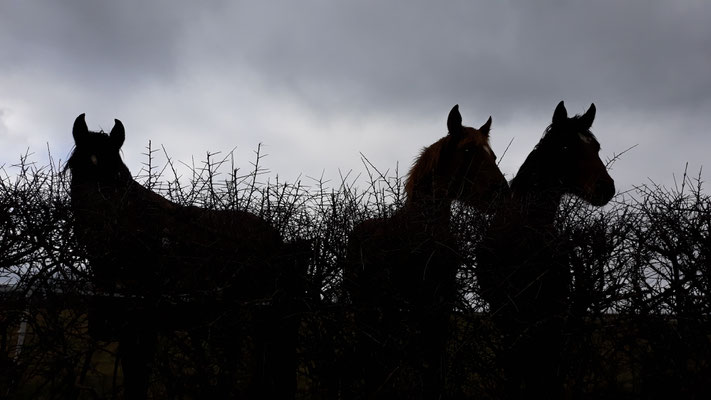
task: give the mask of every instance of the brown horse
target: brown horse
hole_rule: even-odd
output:
[[[223,319],[224,342],[239,342],[234,332],[247,323],[234,316],[244,314],[245,305],[251,304],[253,309],[259,307],[251,335],[259,344],[255,360],[265,358],[266,362],[255,361],[252,384],[246,389],[225,388],[255,397],[274,395],[282,398],[293,397],[295,386],[295,354],[296,323],[286,317],[294,296],[298,295],[299,272],[286,266],[285,246],[278,232],[262,218],[244,211],[220,211],[180,205],[167,200],[136,182],[118,153],[125,139],[125,129],[118,119],[109,134],[89,131],[82,113],[76,120],[73,129],[75,148],[66,166],[71,172],[71,203],[74,216],[74,229],[78,242],[86,249],[96,288],[100,293],[119,293],[120,297],[138,304],[117,307],[128,320],[116,333],[120,341],[127,399],[145,397],[156,335],[159,330],[173,329],[177,325],[188,328],[206,325],[205,321]],[[245,353],[235,345],[227,345],[225,364],[221,368],[228,371]],[[167,315],[175,315],[179,321],[165,321]],[[182,303],[172,308],[163,305]]]
[[[557,370],[560,356],[562,325],[566,314],[571,282],[571,274],[567,247],[553,224],[562,198],[566,194],[576,195],[595,206],[605,205],[615,194],[614,182],[599,157],[600,144],[590,130],[596,111],[594,104],[583,114],[569,118],[562,100],[555,109],[552,122],[535,148],[529,155],[511,183],[512,199],[500,208],[477,252],[477,274],[482,296],[488,303],[495,321],[508,338],[506,354],[503,358],[510,380],[510,397],[547,398],[560,396],[562,392],[562,381]]]
[[[354,358],[349,362],[348,379],[365,379],[363,396],[388,397],[396,394],[390,392],[398,360],[409,360],[418,370],[423,385],[414,396],[434,399],[443,392],[443,358],[448,332],[448,319],[457,295],[456,276],[461,260],[450,225],[451,206],[454,199],[484,211],[500,196],[507,196],[509,188],[495,161],[495,156],[489,145],[490,119],[478,129],[462,126],[462,118],[455,104],[448,117],[448,134],[422,151],[410,171],[406,183],[406,203],[392,217],[367,220],[356,226],[349,238],[348,260],[344,276],[344,288],[352,303],[356,314],[357,343]],[[344,390],[357,390],[358,383],[349,382],[356,386]]]

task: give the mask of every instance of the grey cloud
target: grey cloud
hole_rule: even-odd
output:
[[[116,90],[176,77],[182,65],[197,65],[187,73],[203,73],[252,70],[277,90],[289,90],[316,106],[341,108],[345,104],[365,111],[385,107],[424,110],[461,99],[504,115],[506,107],[525,107],[542,98],[546,103],[575,94],[654,108],[685,106],[707,100],[711,79],[705,71],[711,60],[709,47],[711,7],[697,2],[602,1],[594,2],[414,2],[410,1],[380,2],[252,2],[218,3],[212,6],[176,4],[172,2],[46,2],[40,5],[14,5],[3,22],[3,46],[9,53],[4,66],[27,65],[48,69],[60,76],[115,82]]]
[[[459,102],[468,102],[484,112],[506,116],[510,109],[532,109],[536,112],[546,111],[560,99],[578,99],[582,102],[606,101],[613,105],[632,105],[652,111],[669,107],[680,108],[708,101],[711,79],[704,69],[711,64],[709,45],[711,11],[703,4],[606,0],[599,2],[502,2],[493,4],[476,2],[419,3],[407,2],[299,2],[239,4],[215,11],[211,22],[229,29],[209,31],[204,38],[204,59],[254,69],[272,87],[289,90],[315,107],[342,109],[347,106],[360,113],[381,109],[404,109],[419,113]],[[206,64],[207,71],[216,66]]]
[[[119,90],[153,81],[170,78],[174,74],[182,35],[186,23],[197,14],[187,6],[179,7],[173,2],[135,2],[131,1],[99,2],[85,0],[81,1],[62,1],[14,2],[4,3],[0,19],[0,44],[6,53],[0,61],[0,70],[8,72],[18,72],[29,67],[32,72],[52,75],[57,79],[73,81]]]
[[[324,159],[323,168],[334,169],[333,162],[356,158],[359,150],[390,166],[397,161],[408,165],[418,148],[437,139],[444,131],[444,118],[453,104],[460,103],[466,123],[476,125],[493,115],[495,148],[500,154],[512,136],[517,138],[508,157],[512,166],[525,156],[543,131],[558,101],[565,100],[570,112],[582,112],[594,101],[599,110],[595,127],[606,151],[620,151],[630,144],[640,143],[641,160],[657,160],[662,147],[644,144],[661,142],[680,125],[670,121],[688,121],[683,126],[708,126],[711,120],[711,75],[706,71],[711,63],[711,7],[702,1],[521,1],[479,2],[373,1],[345,2],[306,0],[191,3],[160,1],[4,3],[0,18],[0,83],[18,79],[0,99],[8,99],[1,107],[15,107],[21,98],[38,109],[28,114],[51,116],[53,125],[86,111],[96,121],[110,121],[117,116],[136,128],[131,134],[158,135],[147,126],[184,133],[205,125],[225,144],[289,142],[291,160],[275,162],[274,171],[314,168]],[[187,150],[205,149],[187,134],[173,139]],[[700,131],[695,136],[694,149],[711,145]],[[631,177],[643,175],[644,166],[628,167]],[[678,150],[673,157],[682,160],[697,152]],[[397,140],[383,138],[397,134]]]

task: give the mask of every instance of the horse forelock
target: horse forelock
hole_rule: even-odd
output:
[[[470,127],[465,127],[465,131],[466,133],[458,138],[456,144],[459,147],[463,147],[468,146],[472,144],[485,148],[486,151],[491,151],[490,146],[489,139],[488,135],[486,135],[475,129]]]
[[[592,144],[600,148],[600,143],[596,137],[589,128],[580,127],[580,120],[583,116],[579,114],[569,118],[567,122],[561,125],[555,124],[550,124],[545,130],[539,142],[534,149],[544,148],[554,143],[566,141],[569,137],[570,134],[576,134],[588,144]]]

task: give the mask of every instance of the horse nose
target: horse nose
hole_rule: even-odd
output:
[[[614,197],[615,193],[615,188],[614,181],[610,178],[608,179],[601,179],[596,182],[596,192],[599,196],[603,203],[607,203]]]

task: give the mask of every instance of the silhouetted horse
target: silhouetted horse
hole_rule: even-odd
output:
[[[244,211],[220,211],[176,204],[145,188],[134,180],[119,153],[125,138],[124,127],[118,119],[109,134],[88,131],[83,114],[74,121],[73,133],[76,146],[66,166],[71,170],[71,203],[74,215],[74,229],[78,242],[86,248],[97,291],[104,293],[118,293],[122,299],[135,305],[121,310],[128,319],[119,334],[127,398],[145,397],[157,330],[174,328],[176,321],[165,321],[166,315],[175,315],[180,325],[190,327],[205,326],[219,320],[223,331],[211,331],[211,335],[222,334],[226,347],[222,371],[229,371],[245,354],[234,332],[243,330],[243,325],[252,324],[251,338],[258,343],[255,360],[252,383],[243,393],[214,393],[231,397],[240,394],[255,397],[277,396],[281,398],[293,397],[295,386],[295,346],[297,322],[286,316],[299,292],[300,271],[286,266],[285,246],[278,232],[260,217]],[[260,309],[256,312],[249,311],[252,321],[237,320],[247,304]],[[173,303],[182,304],[171,308],[164,305]]]
[[[569,118],[562,100],[555,109],[552,122],[535,148],[529,155],[511,183],[512,200],[500,208],[477,252],[477,274],[482,296],[489,304],[491,312],[500,329],[508,336],[506,354],[503,358],[510,380],[508,384],[511,397],[548,398],[560,396],[562,392],[562,378],[557,370],[562,342],[562,326],[568,307],[571,278],[568,247],[553,225],[563,194],[573,194],[596,206],[602,206],[612,198],[615,192],[614,182],[599,157],[600,144],[590,131],[596,111],[594,104],[584,114]]]
[[[398,395],[391,392],[398,361],[405,360],[419,369],[417,381],[407,382],[412,387],[422,387],[417,391],[422,398],[437,398],[443,391],[444,356],[450,314],[457,295],[456,276],[461,260],[450,226],[451,206],[454,199],[484,211],[499,197],[508,195],[508,185],[498,168],[488,141],[491,119],[478,129],[463,126],[458,106],[454,106],[447,119],[448,134],[422,151],[410,171],[406,183],[406,203],[392,217],[367,220],[357,225],[349,237],[348,260],[344,275],[344,288],[352,303],[356,314],[357,346],[345,380],[356,386],[344,390],[358,390],[361,375],[365,381],[364,396],[384,397]]]

